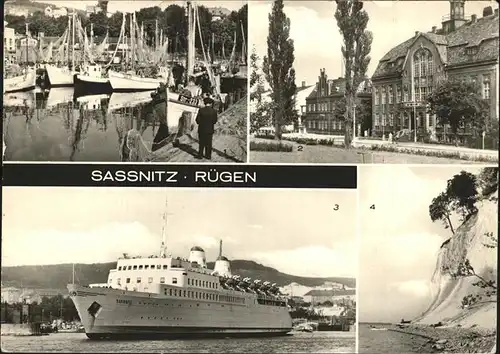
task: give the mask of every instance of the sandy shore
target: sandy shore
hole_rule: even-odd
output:
[[[436,352],[453,353],[492,353],[496,343],[496,331],[475,327],[468,328],[456,327],[435,327],[420,325],[409,325],[403,328],[396,326],[388,327],[389,330],[424,338],[427,343],[420,348],[422,353]]]

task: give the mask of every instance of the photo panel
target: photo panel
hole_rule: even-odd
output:
[[[499,72],[498,1],[296,1],[270,0],[250,2],[249,16],[251,84],[250,111],[250,161],[269,163],[467,164],[471,162],[498,163]]]
[[[359,172],[360,231],[359,266],[359,353],[426,353],[442,351],[452,353],[494,353],[496,347],[497,307],[498,219],[498,166],[425,166],[361,166]]]
[[[225,1],[139,1],[135,2],[111,1],[77,1],[68,6],[57,0],[45,3],[14,1],[4,5],[4,84],[3,105],[4,161],[57,162],[181,162],[204,163],[213,162],[236,163],[247,162],[247,86],[248,5],[246,0]]]
[[[268,352],[308,352],[355,353],[356,347],[357,208],[357,190],[238,189],[95,188],[3,187],[4,214],[2,228],[2,349],[9,351],[86,351],[97,348],[102,351],[195,352],[202,348],[208,352]],[[48,334],[36,341],[28,334]],[[86,338],[107,340],[91,341]]]

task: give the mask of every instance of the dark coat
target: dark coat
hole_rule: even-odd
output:
[[[196,122],[198,125],[198,134],[205,134],[209,135],[214,133],[214,126],[216,123],[218,118],[217,115],[217,111],[213,108],[209,106],[206,106],[199,109],[198,114],[196,118]]]

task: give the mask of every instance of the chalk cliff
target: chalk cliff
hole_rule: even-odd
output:
[[[462,299],[466,296],[472,294],[484,294],[486,290],[474,285],[479,279],[475,276],[463,278],[453,279],[450,274],[456,272],[459,265],[467,258],[477,274],[487,280],[497,279],[497,248],[488,248],[483,244],[492,244],[492,240],[485,235],[491,232],[496,240],[498,236],[498,191],[476,203],[479,211],[457,228],[455,235],[443,244],[438,254],[436,268],[432,278],[431,290],[433,299],[429,307],[420,317],[415,319],[414,322],[424,324],[432,324],[441,322],[445,325],[460,325],[464,327],[469,327],[473,325],[487,329],[496,329],[496,297],[485,297],[478,303],[462,310]]]

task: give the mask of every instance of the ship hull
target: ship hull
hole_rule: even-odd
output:
[[[155,294],[129,291],[107,288],[90,288],[74,285],[68,285],[68,290],[78,312],[88,338],[92,339],[171,338],[256,337],[283,336],[290,332],[292,328],[292,321],[286,307],[271,306],[254,304],[242,305],[221,304],[216,302],[189,298],[171,297]]]
[[[164,80],[161,79],[143,78],[133,75],[123,74],[115,71],[109,70],[108,74],[109,76],[109,81],[113,91],[118,92],[127,92],[148,91],[152,91],[157,89]]]
[[[112,92],[112,88],[108,78],[104,78],[92,77],[84,75],[78,74],[74,74],[74,85],[75,95],[79,96],[90,93],[93,94],[104,94]]]
[[[200,107],[199,105],[188,102],[182,102],[178,99],[175,99],[180,95],[176,94],[170,93],[168,99],[163,93],[152,99],[153,108],[159,120],[167,125],[170,133],[175,134],[179,133],[180,135],[189,133],[191,131],[191,127],[194,123]],[[182,116],[184,112],[189,112],[187,121],[183,121],[187,117],[183,118]]]
[[[73,73],[66,68],[60,68],[50,65],[46,65],[45,69],[47,73],[49,83],[51,88],[54,87],[72,87],[74,84]]]
[[[3,89],[4,93],[27,91],[34,89],[36,84],[36,72],[33,70],[28,70],[27,75],[22,75],[10,78],[4,79],[4,84]]]

